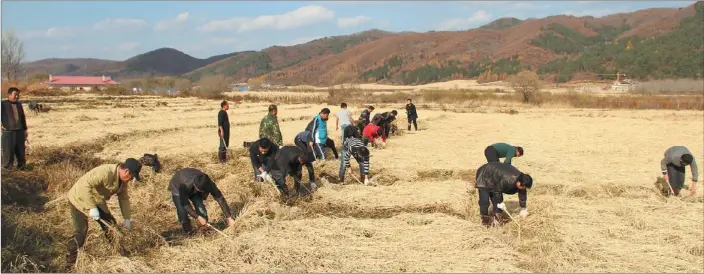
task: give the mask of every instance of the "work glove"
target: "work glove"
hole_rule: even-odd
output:
[[[371,183],[367,176],[365,176],[364,183],[366,185],[370,185]]]
[[[311,190],[313,190],[317,188],[317,183],[314,181],[312,181],[310,182]]]
[[[131,220],[129,219],[123,219],[122,226],[127,229],[131,229]]]
[[[89,216],[95,220],[97,220],[96,221],[100,219],[100,214],[97,207],[96,207],[89,209]]]
[[[273,179],[271,175],[267,174],[266,177],[263,178],[268,182],[273,182]]]
[[[258,176],[264,180],[267,178],[268,174],[268,173],[269,172],[265,171],[263,172]]]
[[[499,203],[497,206],[498,208],[505,211],[506,209],[506,207],[504,203]]]
[[[520,216],[524,218],[528,216],[528,212],[526,208],[523,208],[520,212]]]

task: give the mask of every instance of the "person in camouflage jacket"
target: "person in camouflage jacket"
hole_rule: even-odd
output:
[[[269,113],[261,121],[259,131],[259,138],[266,138],[274,143],[279,146],[283,146],[282,135],[279,126],[277,118],[277,113],[278,113],[276,105],[270,105],[268,109]]]

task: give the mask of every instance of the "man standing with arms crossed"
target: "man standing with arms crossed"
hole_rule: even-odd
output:
[[[272,104],[268,108],[269,113],[261,121],[259,131],[259,138],[266,138],[273,142],[276,145],[280,147],[283,146],[282,136],[278,122],[277,117],[278,112],[277,110],[277,106]]]
[[[2,113],[2,167],[6,169],[11,169],[15,158],[17,158],[17,168],[21,170],[25,169],[25,144],[28,133],[24,110],[20,101],[20,89],[11,86],[8,90],[8,100],[2,101],[1,111]]]
[[[218,134],[220,138],[220,143],[218,155],[219,160],[221,164],[225,164],[227,161],[227,149],[229,146],[230,128],[229,117],[227,111],[229,109],[229,105],[227,101],[221,101],[221,109],[218,114]]]

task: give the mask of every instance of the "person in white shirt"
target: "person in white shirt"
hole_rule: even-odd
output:
[[[344,142],[345,138],[345,129],[352,124],[352,119],[353,121],[351,114],[349,110],[347,110],[347,104],[343,102],[342,104],[341,102],[341,108],[336,114],[337,118],[336,121],[336,130],[339,130],[341,125],[342,130],[341,135],[341,144]]]

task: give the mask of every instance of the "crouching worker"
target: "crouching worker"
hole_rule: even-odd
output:
[[[171,192],[173,201],[176,207],[178,219],[182,226],[184,233],[191,235],[194,233],[190,223],[189,215],[197,220],[202,227],[208,225],[208,216],[204,202],[211,193],[220,206],[226,218],[228,227],[234,224],[234,220],[231,216],[231,212],[223,195],[214,182],[210,179],[208,175],[197,169],[191,168],[185,168],[176,172],[171,179],[168,189]]]
[[[527,189],[532,188],[532,176],[523,173],[510,164],[495,162],[485,164],[478,169],[476,175],[476,184],[475,186],[478,190],[480,212],[483,226],[490,226],[495,222],[502,225],[509,221],[502,214],[506,208],[503,202],[503,194],[514,194],[518,193],[520,207],[522,208],[520,213],[521,217],[525,217],[529,214],[526,207],[527,195]],[[494,217],[488,214],[488,209],[490,200],[493,206]]]
[[[664,158],[661,161],[661,166],[662,174],[675,196],[679,196],[680,192],[684,185],[685,177],[685,167],[689,165],[692,173],[692,182],[690,186],[690,195],[696,195],[696,185],[698,178],[698,168],[692,153],[684,146],[673,146],[666,150],[664,154]]]
[[[85,244],[88,228],[88,218],[95,220],[100,226],[108,242],[113,243],[115,237],[109,232],[107,224],[115,227],[116,221],[110,212],[106,202],[117,193],[123,220],[122,226],[128,229],[131,228],[131,210],[128,190],[130,181],[140,180],[139,174],[142,166],[136,159],[129,158],[122,164],[107,164],[96,167],[85,174],[72,186],[67,195],[74,229],[73,237],[69,240],[66,261],[66,271],[72,270],[77,260],[78,250]],[[121,243],[118,243],[119,251],[122,256],[129,256],[129,252],[125,250]]]
[[[285,183],[285,179],[288,174],[294,178],[294,186],[297,193],[300,193],[301,189],[302,166],[311,163],[313,157],[312,152],[304,150],[296,146],[283,146],[277,153],[275,157],[269,158],[269,166],[271,170],[271,176],[281,194],[281,198],[286,201],[291,197],[289,193],[288,188]],[[313,189],[317,187],[313,181],[311,181],[311,186]]]
[[[267,178],[270,171],[270,167],[267,167],[267,163],[269,158],[274,157],[278,151],[278,146],[272,144],[270,140],[266,138],[263,138],[251,143],[249,147],[250,159],[253,167],[254,173],[254,180],[262,182]]]
[[[369,159],[370,153],[367,147],[363,143],[360,139],[351,136],[346,138],[342,148],[342,160],[340,164],[339,177],[340,181],[344,182],[345,173],[347,168],[350,168],[350,156],[354,157],[359,165],[360,175],[360,182],[364,182],[365,185],[371,185],[368,177],[369,169]]]

